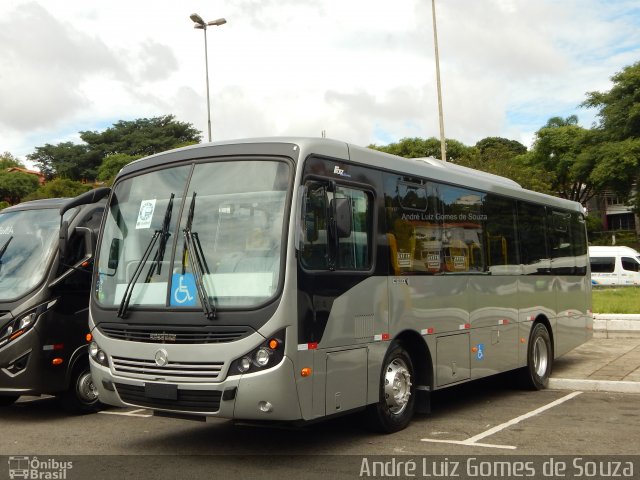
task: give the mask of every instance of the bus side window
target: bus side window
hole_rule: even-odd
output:
[[[362,190],[337,185],[334,192],[330,191],[330,185],[326,182],[308,182],[304,208],[305,216],[303,220],[304,230],[304,240],[301,258],[302,265],[309,270],[326,270],[330,269],[347,270],[368,270],[371,264],[372,213],[371,208],[372,202],[370,194]],[[349,236],[337,238],[329,226],[332,210],[338,204],[332,200],[337,199],[345,199],[349,200],[351,219],[351,231]]]
[[[547,222],[546,210],[544,206],[520,201],[518,203],[518,224],[520,247],[521,261],[525,269],[524,274],[550,274],[550,264],[545,233],[545,226]]]

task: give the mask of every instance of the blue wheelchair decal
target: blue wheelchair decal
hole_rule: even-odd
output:
[[[192,273],[186,273],[185,275],[177,274],[173,274],[172,278],[171,297],[171,306],[196,306],[196,287],[194,278]]]
[[[484,359],[484,344],[478,344],[477,347],[476,359],[480,361]]]

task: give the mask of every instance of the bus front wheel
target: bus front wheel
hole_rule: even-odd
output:
[[[536,323],[532,329],[529,342],[527,356],[527,365],[521,372],[521,381],[524,387],[533,390],[539,390],[547,388],[552,368],[553,358],[553,352],[549,333],[545,325],[541,323]]]
[[[59,398],[64,408],[71,413],[94,413],[100,409],[100,403],[98,399],[98,392],[93,382],[90,370],[89,365],[84,362],[80,362],[73,369],[68,390],[60,394]]]
[[[401,344],[395,342],[390,348],[385,357],[380,382],[379,402],[368,407],[368,423],[377,430],[386,433],[392,433],[404,429],[410,422],[414,412],[415,397],[414,376],[414,370],[411,358]]]

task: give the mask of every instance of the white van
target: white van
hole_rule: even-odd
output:
[[[629,247],[621,246],[589,246],[589,255],[591,270],[592,285],[640,285],[640,253]]]

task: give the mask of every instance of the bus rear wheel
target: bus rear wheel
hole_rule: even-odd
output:
[[[385,358],[381,375],[380,383],[379,402],[368,407],[367,415],[369,423],[375,430],[387,433],[392,433],[404,429],[412,419],[415,401],[414,370],[411,358],[401,344],[395,343],[390,348]]]
[[[0,407],[4,407],[9,406],[16,402],[19,397],[20,396],[0,396]]]
[[[521,382],[525,388],[533,390],[539,390],[547,388],[552,369],[553,357],[553,352],[549,333],[545,325],[541,323],[536,323],[533,328],[530,337],[527,356],[527,365],[521,372]]]
[[[98,391],[94,384],[88,364],[83,362],[75,366],[72,372],[71,378],[68,390],[59,395],[63,408],[72,413],[93,413],[99,410],[101,405],[98,399]]]

